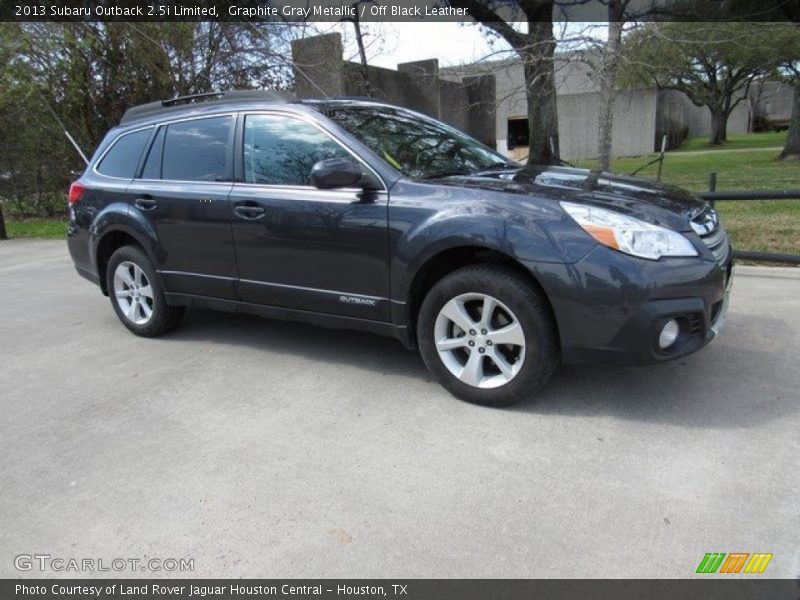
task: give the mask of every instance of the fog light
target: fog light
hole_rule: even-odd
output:
[[[658,343],[660,349],[663,350],[667,349],[675,343],[680,333],[680,327],[678,321],[674,319],[670,319],[663,327],[659,336]]]

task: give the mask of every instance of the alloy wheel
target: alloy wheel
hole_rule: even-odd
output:
[[[137,265],[130,261],[123,261],[117,267],[114,273],[113,281],[114,293],[119,307],[127,320],[139,326],[147,324],[153,316],[154,308],[154,296],[151,284],[143,270]]]
[[[454,297],[440,309],[434,325],[434,341],[439,357],[450,373],[467,385],[483,389],[496,388],[509,383],[520,371],[524,362],[526,346],[524,332],[518,319],[506,305],[490,295],[479,293],[467,293]]]

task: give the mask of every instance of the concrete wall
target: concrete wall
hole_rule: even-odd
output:
[[[503,153],[512,156],[526,156],[526,152],[508,152],[508,119],[527,118],[527,103],[524,92],[524,76],[521,61],[514,59],[506,59],[453,67],[442,68],[440,72],[443,79],[455,81],[465,81],[471,77],[493,77],[495,88],[495,106],[488,110],[493,116],[495,130],[496,148]],[[587,63],[569,57],[556,63],[556,87],[559,95],[596,91],[597,84],[591,77],[592,70]],[[562,150],[564,142],[560,132]],[[567,139],[567,145],[572,146],[571,142]]]
[[[793,87],[785,83],[777,81],[765,81],[751,87],[750,96],[753,106],[755,114],[762,117],[773,120],[790,120],[794,91]]]
[[[292,51],[295,81],[295,93],[300,98],[317,98],[327,96],[342,96],[345,92],[345,87],[343,51],[341,36],[337,33],[296,40],[292,41]]]
[[[696,107],[685,94],[672,90],[643,89],[639,90],[618,90],[615,102],[615,112],[612,153],[616,156],[637,155],[651,152],[660,148],[661,142],[659,132],[687,127],[689,137],[710,135],[711,117],[707,107]],[[594,57],[570,55],[556,62],[556,85],[558,97],[560,148],[564,159],[596,157],[597,135],[597,107],[599,84],[591,64]],[[509,151],[507,141],[508,119],[526,118],[526,105],[523,70],[519,60],[509,59],[441,69],[442,77],[457,80],[469,75],[491,73],[495,76],[496,88],[495,124],[498,150],[513,156],[525,156],[525,152],[518,150]],[[773,119],[788,119],[792,100],[791,87],[776,82],[766,82],[757,110]],[[750,101],[742,100],[729,117],[728,134],[741,134],[749,132],[751,120],[751,107],[754,103],[752,90]]]
[[[658,127],[659,131],[665,130],[668,125],[688,127],[688,133],[690,137],[711,135],[711,114],[707,107],[694,105],[688,97],[680,91],[672,90],[663,90],[659,92]],[[743,99],[736,107],[730,116],[728,122],[728,134],[743,134],[749,132],[750,118],[750,104],[747,99]]]
[[[635,156],[650,153],[654,148],[657,100],[657,92],[653,90],[626,90],[617,92],[614,104],[614,115],[612,137],[612,156]],[[561,155],[566,160],[593,157],[597,156],[598,143],[599,93],[559,95],[557,99],[559,115],[559,131]]]
[[[438,60],[432,59],[399,64],[397,71],[368,65],[368,76],[374,99],[406,107],[442,120],[474,136],[493,147],[496,139],[492,113],[495,97],[495,83],[492,75],[471,77],[462,82],[441,79]],[[362,97],[367,95],[361,64],[343,61],[341,36],[337,32],[294,41],[292,47],[297,96],[301,98],[340,97]]]
[[[570,160],[597,156],[598,91],[599,85],[590,64],[567,57],[556,64],[556,82],[559,117],[559,141],[562,158]],[[524,77],[521,63],[517,60],[503,60],[442,69],[443,77],[457,80],[468,75],[492,74],[495,80],[496,98],[494,117],[498,150],[510,156],[521,158],[527,156],[527,150],[523,148],[508,150],[508,120],[527,118],[527,103],[524,91]],[[628,90],[619,92],[616,99],[612,151],[615,156],[639,155],[652,152],[654,148],[657,95],[655,90]]]
[[[582,62],[568,61],[558,66],[556,72],[557,102],[559,115],[559,141],[562,158],[567,160],[597,156],[598,90],[597,82],[592,79],[590,66]],[[508,150],[508,120],[527,118],[527,102],[524,92],[524,79],[522,65],[517,61],[497,61],[488,63],[461,68],[442,69],[446,77],[458,77],[468,73],[484,73],[491,72],[494,76],[496,92],[496,104],[494,114],[498,150],[516,158],[524,158],[528,152],[524,149]],[[655,90],[629,90],[618,92],[615,102],[615,113],[612,152],[616,156],[640,155],[652,152],[654,148],[657,95]]]

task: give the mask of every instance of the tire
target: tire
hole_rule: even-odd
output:
[[[507,406],[532,397],[548,380],[558,364],[558,340],[556,328],[547,301],[542,292],[510,268],[500,265],[481,264],[462,268],[446,276],[433,286],[423,301],[417,323],[417,336],[422,358],[435,379],[456,397],[471,403],[494,407]],[[483,313],[488,309],[488,323],[483,321]]]
[[[109,260],[106,272],[106,285],[113,308],[121,322],[134,334],[144,337],[153,337],[161,335],[177,326],[184,314],[184,307],[171,306],[167,304],[160,281],[150,260],[141,248],[129,245],[121,247],[114,252]]]

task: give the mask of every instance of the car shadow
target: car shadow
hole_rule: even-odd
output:
[[[749,335],[749,330],[771,330],[780,324],[768,317],[750,317],[747,331],[730,331],[718,341],[693,355],[658,365],[634,367],[562,365],[538,395],[505,410],[522,415],[602,416],[689,427],[748,428],[792,414],[798,408],[785,391],[794,371],[791,355],[741,345],[741,338]],[[417,352],[407,350],[396,340],[364,332],[329,329],[296,322],[269,320],[253,316],[192,309],[187,314],[182,327],[161,339],[244,346],[255,350],[293,354],[307,359],[343,365],[377,373],[420,379],[441,390],[443,397],[452,398],[433,381]]]
[[[189,309],[180,327],[161,339],[168,340],[201,341],[210,344],[244,345],[257,350],[292,354],[320,362],[331,362],[375,372],[430,380],[427,370],[417,352],[405,349],[398,341],[391,338],[360,331],[326,328],[299,322],[267,319],[245,314],[226,313],[202,309]]]
[[[510,409],[523,413],[581,416],[605,416],[690,427],[717,428],[752,428],[797,412],[797,385],[795,355],[784,342],[789,335],[782,320],[770,317],[747,315],[746,319],[731,319],[718,339],[695,354],[660,364],[637,367],[563,365],[556,372],[549,383],[534,401],[521,403]]]

